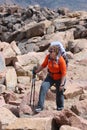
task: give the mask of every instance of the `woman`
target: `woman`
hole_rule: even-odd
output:
[[[44,106],[44,102],[46,94],[49,88],[55,83],[56,89],[56,100],[57,110],[62,110],[64,107],[64,97],[63,93],[64,91],[64,87],[66,75],[66,64],[64,58],[62,56],[58,57],[58,54],[59,50],[58,46],[50,46],[49,49],[49,53],[46,57],[44,61],[40,67],[39,65],[39,68],[34,72],[36,73],[40,72],[43,68],[48,67],[48,73],[46,78],[42,83],[40,90],[39,97],[38,105],[36,109],[34,110],[37,112],[41,112],[39,111],[43,110]]]

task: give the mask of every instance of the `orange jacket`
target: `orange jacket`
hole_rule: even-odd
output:
[[[47,55],[44,61],[41,66],[44,68],[47,66],[49,71],[50,76],[55,80],[61,79],[62,77],[66,75],[66,65],[65,61],[61,55],[59,59],[57,60],[59,61],[55,61],[49,58],[51,56]]]

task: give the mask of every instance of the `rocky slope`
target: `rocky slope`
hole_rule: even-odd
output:
[[[53,130],[57,130],[55,129],[62,130],[66,129],[73,130],[87,130],[87,82],[87,23],[87,11],[76,11],[72,12],[66,8],[62,8],[55,11],[47,8],[42,8],[38,5],[30,6],[26,9],[21,8],[15,5],[13,6],[1,6],[0,9],[0,50],[3,49],[3,56],[5,59],[5,64],[0,68],[1,72],[0,77],[4,76],[6,81],[0,84],[0,129],[7,130],[16,130],[20,129],[24,130],[27,129],[46,130],[46,129]],[[65,106],[64,110],[60,111],[61,112],[56,111],[55,98],[55,86],[52,86],[51,90],[48,91],[46,98],[45,105],[45,109],[37,115],[34,115],[34,109],[32,104],[30,107],[30,97],[32,81],[32,68],[36,65],[42,63],[45,56],[48,52],[47,51],[50,42],[56,40],[61,41],[67,51],[67,55],[69,59],[69,64],[67,72],[66,90],[64,94],[65,98]],[[46,69],[37,76],[35,84],[35,105],[37,104],[40,86],[42,80],[40,79],[46,77]],[[3,69],[5,66],[6,72],[5,76]]]

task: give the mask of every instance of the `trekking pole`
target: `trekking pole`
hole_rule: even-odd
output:
[[[32,83],[30,96],[30,107],[32,104],[32,98],[33,100],[33,105],[34,107],[35,95],[35,79],[32,79]]]
[[[37,79],[32,79],[34,80],[33,83],[33,108],[35,104],[34,105],[35,101],[35,80]]]
[[[30,96],[30,107],[31,105],[31,101],[34,108],[35,96],[35,85],[36,75],[35,70],[37,69],[36,66],[33,68],[32,75],[33,73],[32,78],[32,83]],[[33,99],[33,103],[32,101]]]

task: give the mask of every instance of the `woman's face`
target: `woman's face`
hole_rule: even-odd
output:
[[[54,50],[50,50],[49,53],[50,54],[50,58],[55,59],[56,59],[56,52]]]

